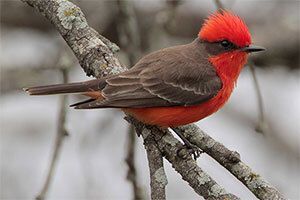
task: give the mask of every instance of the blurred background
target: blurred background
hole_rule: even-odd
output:
[[[249,68],[245,67],[238,81],[237,87],[229,101],[221,111],[197,123],[204,130],[227,147],[240,153],[243,161],[280,191],[289,199],[300,199],[300,68],[299,64],[300,34],[300,0],[222,0],[223,5],[242,17],[248,24],[255,44],[266,47],[266,52],[251,56],[255,67],[264,102],[264,113],[267,127],[264,134],[254,131],[259,121],[259,113],[253,81]],[[64,80],[59,66],[68,66],[68,82],[88,79],[85,74],[59,34],[47,20],[33,9],[20,1],[12,0],[1,0],[1,48],[0,58],[1,62],[0,143],[1,158],[0,163],[1,182],[0,187],[0,199],[33,199],[40,191],[45,180],[56,137],[59,108],[59,96],[30,97],[22,91],[22,87],[55,83],[60,83]],[[116,110],[102,110],[80,111],[67,108],[66,126],[69,136],[65,137],[48,194],[49,199],[133,199],[132,185],[126,178],[128,167],[125,162],[128,140],[128,124],[123,119],[124,114]],[[73,2],[81,8],[91,26],[104,36],[122,48],[118,55],[122,63],[128,66],[147,53],[164,47],[191,42],[196,36],[205,17],[217,9],[215,2],[210,0],[169,1],[139,0],[125,2],[86,0]],[[256,199],[253,195],[227,171],[205,154],[196,162],[227,190],[244,199]],[[200,198],[194,192],[171,167],[166,161],[165,166],[168,178],[167,195],[168,199],[193,199]],[[145,199],[149,199],[149,170],[142,139],[136,139],[135,161],[137,172],[137,181]],[[133,27],[130,38],[124,27],[126,23]],[[69,103],[76,102],[79,97],[70,95]],[[129,8],[129,16],[123,13]]]

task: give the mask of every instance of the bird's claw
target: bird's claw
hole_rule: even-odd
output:
[[[196,145],[190,144],[191,145],[186,145],[187,148],[190,155],[192,155],[193,159],[196,160],[200,157],[201,153],[203,153],[203,151],[198,147]]]
[[[195,145],[191,144],[185,144],[180,150],[179,148],[178,154],[181,158],[186,159],[187,157],[187,155],[191,155],[194,160],[198,160],[196,159],[200,157],[201,153],[203,153],[203,151]]]
[[[196,160],[198,159],[196,158],[199,158],[201,153],[203,153],[203,152],[200,148],[193,144],[188,140],[184,137],[180,131],[181,130],[175,129],[177,128],[172,128],[172,129],[181,139],[184,143],[184,146],[187,148],[183,148],[178,151],[179,154],[178,155],[183,158],[187,157],[184,155],[187,155],[180,150],[184,150],[183,149],[187,150],[189,155],[192,155],[193,159]]]

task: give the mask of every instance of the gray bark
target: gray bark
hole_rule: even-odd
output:
[[[88,76],[93,76],[99,78],[106,75],[119,73],[126,70],[114,55],[118,48],[108,40],[101,36],[93,29],[89,26],[80,8],[66,0],[23,0],[42,14],[51,22],[66,41],[78,59],[80,64]],[[161,153],[172,165],[175,170],[180,173],[183,179],[188,182],[195,192],[207,199],[239,199],[235,196],[228,193],[200,168],[185,149],[180,142],[173,137],[168,131],[159,129],[154,126],[147,126],[139,122],[132,118],[127,118],[135,127],[138,133],[142,135],[146,143],[151,141],[156,147]],[[280,193],[273,187],[261,179],[259,175],[252,173],[251,169],[241,162],[238,155],[233,153],[207,135],[203,135],[194,125],[181,127],[179,128],[185,132],[187,137],[215,159],[221,164],[228,169],[238,178],[260,199],[284,199]],[[166,184],[164,173],[160,173],[161,169],[157,169],[153,174],[157,174],[157,178],[162,185]]]

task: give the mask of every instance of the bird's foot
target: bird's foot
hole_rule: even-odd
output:
[[[189,145],[185,145],[187,148],[190,155],[192,155],[193,159],[196,160],[200,157],[201,153],[203,153],[203,150],[202,150],[198,147],[195,145],[191,144]]]
[[[194,145],[190,143],[189,144],[185,144],[182,148],[179,149],[177,155],[178,153],[178,156],[184,159],[188,158],[187,157],[187,155],[191,155],[194,160],[198,160],[196,159],[200,157],[201,153],[203,153],[203,151],[195,145]]]
[[[187,149],[187,150],[190,156],[191,154],[193,158],[195,160],[197,160],[197,158],[199,158],[201,153],[203,153],[203,151],[197,146],[193,144],[186,139],[180,131],[181,130],[175,129],[177,128],[172,128],[173,131],[181,138],[184,143],[185,148],[180,149],[178,152],[178,153],[180,157],[184,157],[182,152],[183,149]]]

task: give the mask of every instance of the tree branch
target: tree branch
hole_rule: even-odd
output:
[[[152,135],[147,138],[144,137],[144,135],[143,134],[144,143],[145,148],[147,153],[148,162],[150,173],[150,179],[151,195],[151,199],[154,200],[165,200],[166,198],[166,193],[165,189],[168,182],[167,177],[164,170],[163,159],[161,152],[157,146],[157,144],[154,139],[153,135]]]
[[[67,0],[21,0],[27,3],[41,13],[52,23],[68,44],[79,61],[80,64],[88,76],[93,76],[99,78],[111,74],[116,74],[126,70],[126,68],[121,65],[116,57],[114,57],[113,52],[117,51],[116,45],[115,45],[108,40],[101,36],[92,28],[88,24],[80,8]]]
[[[191,156],[185,146],[178,141],[167,129],[159,129],[158,127],[146,125],[140,122],[132,117],[125,117],[126,120],[134,125],[136,130],[138,134],[142,136],[145,142],[151,141],[153,143],[155,142],[157,147],[167,160],[171,163],[173,168],[181,175],[183,180],[187,181],[197,194],[201,195],[206,199],[240,199],[235,196],[227,192],[220,186],[205,172],[198,166],[196,162]],[[163,175],[157,177],[161,182],[165,182]]]
[[[78,59],[82,67],[88,75],[92,75],[96,77],[100,77],[121,72],[127,69],[120,65],[119,61],[114,57],[112,45],[107,39],[106,41],[93,29],[89,27],[83,14],[79,8],[70,2],[63,0],[23,0],[43,14],[46,18],[50,20],[69,45]],[[233,195],[228,193],[198,167],[196,163],[188,153],[181,143],[177,140],[166,130],[161,130],[154,126],[147,126],[129,117],[131,123],[133,123],[136,129],[144,138],[144,140],[148,139],[149,134],[154,137],[157,147],[177,172],[181,174],[182,178],[200,195],[207,199],[238,199]],[[265,185],[255,186],[249,188],[253,192],[251,188],[255,189],[264,188],[259,190],[261,199],[266,199],[268,194],[279,199],[283,199],[276,190],[271,187],[265,187]],[[236,168],[236,172],[241,169],[241,172],[236,174],[241,174],[248,173],[247,169]],[[221,153],[211,147],[211,154],[216,154]],[[271,188],[271,195],[265,188]],[[199,132],[193,132],[195,138]],[[212,138],[210,143],[216,143]],[[250,177],[251,180],[257,178],[255,177]],[[257,183],[256,181],[251,183]]]
[[[134,125],[138,134],[142,136],[146,144],[149,140],[152,143],[156,143],[156,145],[159,150],[164,157],[171,163],[173,168],[181,175],[183,180],[187,181],[197,194],[201,195],[206,199],[240,199],[235,196],[227,192],[220,186],[205,172],[198,166],[196,162],[191,156],[185,146],[176,139],[174,137],[167,129],[159,129],[158,127],[146,125],[140,122],[132,117],[125,117],[126,120]],[[158,176],[157,178],[162,182],[166,182],[164,176]]]
[[[127,176],[127,180],[131,182],[133,190],[134,198],[132,199],[136,200],[140,200],[144,199],[142,190],[139,186],[137,179],[135,163],[135,151],[136,137],[134,127],[130,124],[128,131],[127,151],[127,155],[125,159],[125,161],[128,167]]]
[[[186,126],[177,127],[188,140],[196,145],[218,162],[229,171],[245,185],[257,198],[265,200],[279,200],[285,199],[282,194],[267,182],[263,180],[261,176],[254,172],[251,168],[241,161],[238,152],[233,152],[228,149],[222,144],[216,141],[208,135],[195,125],[186,125]]]

